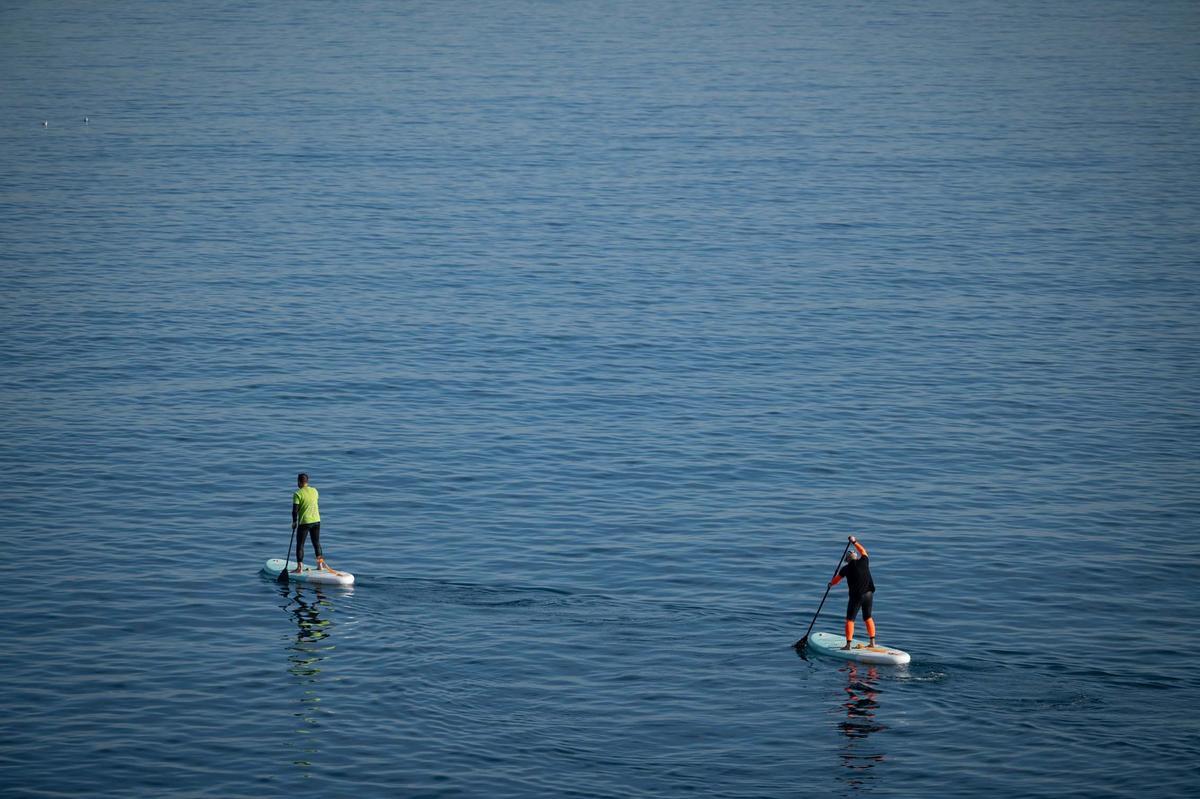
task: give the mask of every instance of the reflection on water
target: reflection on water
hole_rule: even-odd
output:
[[[329,639],[335,625],[330,617],[335,609],[329,598],[321,589],[314,586],[304,587],[293,583],[280,589],[286,603],[281,606],[292,615],[297,627],[295,639],[289,649],[289,672],[302,689],[297,710],[292,715],[300,720],[297,758],[292,762],[304,770],[306,778],[318,752],[317,743],[322,711],[319,693],[321,665],[335,647]]]
[[[878,696],[880,691],[878,669],[874,666],[849,662],[841,669],[848,677],[844,688],[845,698],[842,704],[846,716],[840,719],[838,727],[846,739],[839,756],[844,770],[838,779],[855,790],[869,787],[878,776],[872,770],[885,760],[885,756],[878,746],[879,740],[870,741],[872,735],[888,729],[877,721],[876,715],[879,708]]]

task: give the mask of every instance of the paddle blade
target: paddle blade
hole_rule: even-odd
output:
[[[808,636],[806,635],[793,645],[793,648],[797,650],[798,652],[802,652],[806,649]]]
[[[277,583],[285,584],[289,581],[286,563],[284,567],[276,578]]]

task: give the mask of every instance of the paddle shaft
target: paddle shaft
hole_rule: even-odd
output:
[[[291,529],[291,536],[289,539],[288,551],[285,555],[283,567],[277,579],[280,582],[287,582],[289,578],[287,576],[287,567],[289,563],[292,548],[292,544],[296,531],[296,526],[294,523]]]
[[[797,645],[803,645],[806,641],[822,609],[831,588],[831,584],[827,584],[826,589],[821,601],[808,629]],[[835,566],[834,577],[836,577],[843,561],[851,545],[851,541],[847,541],[846,546],[838,561],[837,566]]]

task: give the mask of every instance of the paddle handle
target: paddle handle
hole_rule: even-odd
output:
[[[800,641],[806,641],[823,607],[832,586],[827,583],[827,587],[816,612],[806,632]],[[848,540],[845,548],[838,561],[834,571],[834,577],[836,577],[842,563],[852,543]]]

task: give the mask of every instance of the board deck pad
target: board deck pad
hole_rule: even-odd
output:
[[[817,632],[808,637],[808,648],[825,655],[869,663],[889,665],[900,665],[909,663],[911,659],[909,653],[893,648],[879,645],[872,647],[856,639],[851,650],[844,650],[845,636],[826,632]]]
[[[304,566],[301,574],[294,574],[289,571],[295,567],[295,562],[289,560],[285,563],[283,559],[274,558],[267,560],[263,568],[263,572],[273,577],[277,577],[284,568],[289,569],[288,580],[293,582],[313,584],[346,586],[353,585],[355,581],[354,575],[348,572],[342,571],[336,573],[317,569],[308,565]]]

